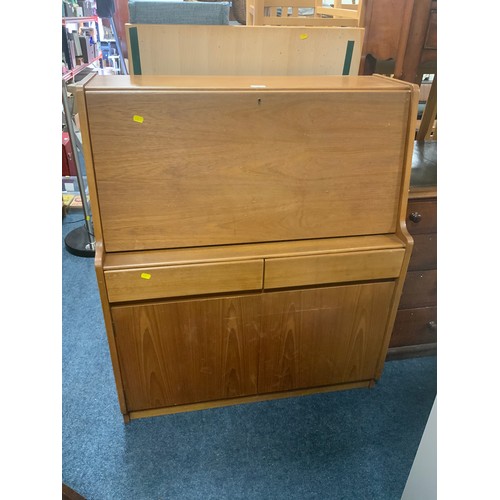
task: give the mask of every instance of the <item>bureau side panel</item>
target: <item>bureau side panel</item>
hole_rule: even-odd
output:
[[[116,91],[88,91],[87,104],[104,242],[107,252],[360,235],[394,233],[397,225],[410,93],[405,91],[190,91]]]
[[[211,299],[129,306],[111,307],[118,352],[121,363],[127,408],[132,411],[251,395],[257,393],[257,361],[260,325],[260,297],[249,297]]]

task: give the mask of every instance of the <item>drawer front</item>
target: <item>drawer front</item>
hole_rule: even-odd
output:
[[[437,234],[421,234],[414,236],[414,245],[409,265],[409,270],[422,270],[435,269],[437,266]]]
[[[426,271],[412,271],[407,273],[399,306],[400,309],[407,309],[419,307],[433,306],[436,305],[437,297],[437,270],[428,270]]]
[[[263,259],[248,261],[161,267],[127,270],[105,271],[105,277],[109,302],[117,302],[196,295],[240,291],[258,290],[262,288]]]
[[[388,250],[334,254],[329,254],[286,258],[266,259],[265,267],[264,288],[268,289],[331,283],[393,278],[399,276],[405,251],[404,249],[392,249]]]
[[[407,216],[406,220],[408,231],[412,234],[437,233],[437,205],[436,200],[410,200],[408,204]]]
[[[437,307],[426,307],[424,308],[417,308],[413,309],[399,310],[397,314],[389,347],[397,347],[433,343],[437,342]]]
[[[251,395],[257,392],[258,359],[261,295],[237,296],[200,299],[113,306],[112,313],[116,340],[128,409],[132,411]]]

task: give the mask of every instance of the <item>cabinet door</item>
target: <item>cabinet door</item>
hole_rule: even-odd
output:
[[[386,327],[394,286],[393,282],[376,283],[271,293],[264,295],[259,370],[259,393],[276,392],[302,388],[373,379]]]
[[[260,296],[247,296],[116,307],[111,308],[128,411],[148,409],[255,394],[257,390],[257,355],[260,326]]]

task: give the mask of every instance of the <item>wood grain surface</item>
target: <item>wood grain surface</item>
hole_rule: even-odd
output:
[[[242,404],[305,396],[307,395],[353,389],[373,387],[373,380],[338,384],[284,392],[260,394],[206,402],[155,408],[147,410],[134,411],[130,413],[130,419],[146,418],[163,415],[167,415],[191,411],[196,411]]]
[[[263,89],[291,91],[296,90],[308,91],[312,90],[373,91],[397,91],[408,92],[411,88],[407,83],[390,78],[385,78],[379,75],[367,76],[311,75],[230,75],[148,75],[136,76],[132,79],[130,75],[96,75],[85,87],[89,92],[98,91],[134,90],[138,91],[159,90],[241,90],[253,90],[257,93]]]
[[[150,305],[113,307],[112,312],[118,350],[121,363],[128,410],[132,411],[197,402],[222,399],[257,393],[257,361],[260,326],[260,298],[249,296],[222,299],[190,301]]]
[[[369,380],[373,379],[382,337],[386,326],[387,312],[394,287],[392,282],[377,283],[233,297],[194,300],[134,306],[112,306],[112,314],[128,410],[133,411],[218,400],[267,393]]]
[[[416,271],[411,271],[407,273],[399,306],[400,309],[406,309],[411,308],[432,306],[436,305],[437,299],[437,272],[435,268],[434,270]]]
[[[403,249],[405,244],[396,236],[391,234],[356,237],[331,238],[252,244],[231,245],[221,246],[149,251],[145,252],[118,252],[106,254],[104,265],[104,270],[114,270],[131,268],[202,263],[211,262],[222,262],[285,257],[295,257],[307,255],[313,255],[330,254],[376,250]]]
[[[397,224],[410,92],[272,92],[201,92],[135,91],[107,92],[94,91],[86,93],[95,173],[99,190],[100,212],[104,243],[107,252],[375,234],[394,233]],[[141,124],[133,118],[140,116]]]
[[[274,392],[354,381],[373,379],[381,343],[385,332],[388,311],[394,288],[394,282],[379,283],[271,293],[264,296],[263,331],[260,350],[259,375],[259,393]]]
[[[109,302],[142,300],[160,298],[219,293],[238,291],[261,290],[263,282],[263,272],[264,262],[262,259],[237,262],[230,262],[181,266],[173,266],[140,268],[128,270],[105,271],[105,277]]]
[[[425,344],[432,344],[437,342],[437,306],[430,307],[422,307],[410,309],[399,310],[397,314],[391,339],[390,347],[411,346]],[[436,323],[434,327],[432,322]]]
[[[364,252],[356,252],[272,259],[266,259],[265,268],[264,289],[280,288],[321,284],[393,278],[399,276],[405,251],[404,249],[393,249]]]
[[[140,58],[140,74],[145,75],[343,75],[348,40],[353,43],[352,59],[348,74],[357,75],[360,62],[363,39],[363,28],[331,28],[335,21],[326,19],[315,21],[318,26],[322,24],[329,27],[307,27],[301,25],[284,29],[278,26],[240,26],[143,24],[126,26],[127,44],[129,48],[131,77],[135,82],[134,60]],[[130,50],[130,29],[137,30],[137,50]]]

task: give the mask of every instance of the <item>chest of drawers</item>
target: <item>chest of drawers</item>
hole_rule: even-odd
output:
[[[77,92],[96,241],[96,271],[120,405],[125,420],[196,409],[356,387],[370,387],[380,378],[413,245],[405,223],[418,94],[414,85],[380,77],[145,77],[131,82],[127,76],[95,77],[80,85]]]
[[[407,213],[407,227],[414,240],[414,246],[390,344],[388,359],[433,354],[437,352],[437,191],[436,187],[437,161],[436,153],[437,143],[433,141],[415,142],[412,166],[412,172]]]

